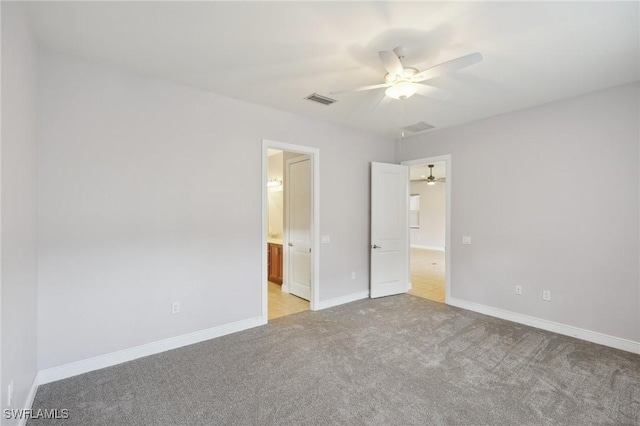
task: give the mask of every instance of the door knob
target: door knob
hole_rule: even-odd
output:
[[[290,241],[288,244],[289,247],[293,247],[294,246]]]
[[[374,244],[372,247],[374,249],[382,248],[383,247]]]

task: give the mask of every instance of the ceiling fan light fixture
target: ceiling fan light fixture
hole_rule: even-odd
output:
[[[427,179],[427,185],[435,185],[436,181],[436,179],[433,175],[433,169],[434,165],[432,164],[428,165],[428,166],[430,170],[430,174],[428,178]]]
[[[405,99],[410,97],[416,93],[416,89],[415,85],[410,82],[406,81],[401,81],[394,84],[390,87],[386,89],[385,94],[390,97],[396,99]]]
[[[267,187],[270,188],[274,188],[282,186],[282,180],[276,179],[275,178],[269,181],[268,180]]]

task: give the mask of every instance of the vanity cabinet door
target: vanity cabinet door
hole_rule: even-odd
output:
[[[283,260],[282,256],[283,250],[282,245],[276,244],[268,243],[268,280],[274,283],[278,284],[282,284],[283,270]]]

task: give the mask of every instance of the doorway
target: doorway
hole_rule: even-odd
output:
[[[408,161],[401,163],[409,166],[410,189],[409,202],[409,258],[410,284],[409,293],[421,297],[444,304],[450,297],[449,231],[450,213],[451,160],[449,155]]]
[[[263,140],[263,224],[262,228],[264,253],[263,260],[262,316],[265,323],[273,319],[315,308],[318,298],[318,239],[319,229],[317,222],[319,208],[318,201],[318,149]]]

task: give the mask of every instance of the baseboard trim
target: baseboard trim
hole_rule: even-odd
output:
[[[640,354],[640,342],[638,342],[576,327],[517,313],[455,298],[449,298],[446,304],[456,307],[484,314],[518,323],[576,338],[614,348],[638,354]]]
[[[39,371],[38,378],[39,384],[44,384],[64,379],[88,372],[104,368],[140,358],[208,340],[266,324],[261,315],[259,316],[195,332],[150,343],[127,349],[86,359]]]
[[[24,412],[26,412],[32,408],[35,397],[39,384],[40,384],[39,379],[39,371],[34,377],[31,387],[24,404]],[[19,419],[18,424],[20,426],[26,426],[28,418],[24,417],[24,418]]]
[[[430,250],[445,251],[445,247],[437,246],[429,246],[423,245],[411,244],[410,247],[412,248],[425,249]]]
[[[335,298],[329,299],[325,301],[320,301],[316,306],[316,310],[319,310],[333,307],[352,302],[359,300],[365,299],[369,297],[369,290],[365,290],[359,292]]]

